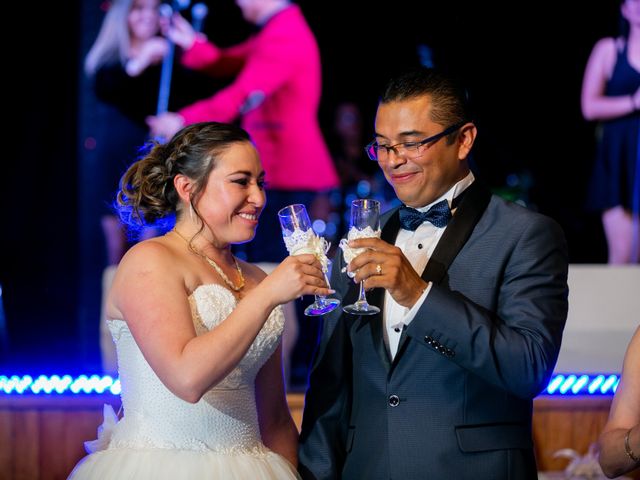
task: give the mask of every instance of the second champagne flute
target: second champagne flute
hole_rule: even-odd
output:
[[[353,201],[351,207],[351,212],[350,229],[347,236],[347,241],[353,240],[359,238],[380,238],[380,222],[379,218],[380,208],[380,202],[370,199],[359,199]],[[342,310],[348,313],[358,315],[372,315],[380,312],[380,309],[374,305],[369,304],[366,298],[364,283],[362,280],[359,286],[359,297],[357,301],[350,305],[344,306]],[[363,252],[366,249],[352,249],[342,243],[341,247],[345,250],[344,258],[348,263],[356,256]]]

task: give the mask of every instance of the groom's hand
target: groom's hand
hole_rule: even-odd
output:
[[[420,297],[428,285],[415,270],[399,248],[377,238],[361,238],[349,242],[349,246],[353,248],[367,248],[368,250],[356,257],[348,266],[348,271],[356,273],[353,281],[358,282],[364,280],[367,289],[376,288],[385,288],[397,303],[410,309]]]

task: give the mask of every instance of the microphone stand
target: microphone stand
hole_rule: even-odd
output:
[[[170,93],[172,73],[173,64],[175,53],[175,46],[174,42],[167,38],[168,46],[168,50],[163,60],[157,104],[156,115],[168,112],[168,106]],[[174,1],[172,6],[163,3],[160,7],[160,15],[171,20],[173,13],[187,7],[190,0],[186,0],[186,5],[183,6],[185,2]]]
[[[160,115],[168,111],[169,100],[171,87],[172,73],[175,54],[175,43],[167,37],[168,46],[168,50],[163,60],[160,81],[156,111],[156,115]],[[197,3],[192,8],[192,26],[196,32],[200,32],[205,18],[208,13],[208,7],[203,3]],[[173,0],[173,6],[166,4],[160,5],[160,15],[171,20],[173,12],[186,9],[190,5],[190,0]],[[164,143],[164,138],[157,139],[160,143]]]

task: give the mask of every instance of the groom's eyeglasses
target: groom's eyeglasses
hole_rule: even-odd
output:
[[[462,127],[467,122],[462,122],[451,126],[437,134],[426,138],[417,142],[404,142],[393,145],[381,145],[375,140],[366,146],[365,150],[369,159],[376,161],[386,161],[392,150],[397,157],[402,157],[410,159],[418,158],[423,153],[423,147],[433,144],[442,138],[454,132]]]

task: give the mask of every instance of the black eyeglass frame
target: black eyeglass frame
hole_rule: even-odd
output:
[[[377,150],[380,148],[384,148],[388,155],[392,150],[398,157],[398,153],[395,147],[402,146],[406,149],[415,147],[416,150],[423,146],[436,141],[447,135],[453,133],[469,122],[464,121],[453,125],[441,132],[417,142],[401,142],[390,146],[382,145],[378,145],[376,140],[374,140],[365,146],[364,149],[369,159],[373,161],[378,161],[378,157]]]

